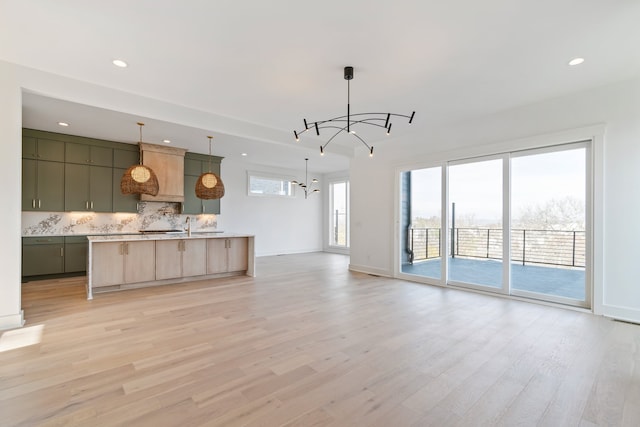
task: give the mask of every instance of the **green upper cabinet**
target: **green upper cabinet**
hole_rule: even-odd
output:
[[[184,161],[184,171],[185,175],[200,176],[202,172],[202,161],[194,159],[188,157],[190,153],[186,153]]]
[[[112,180],[113,212],[138,213],[138,206],[139,196],[134,194],[122,194],[120,187],[121,178],[127,169],[121,168],[113,168]]]
[[[120,178],[126,169],[132,165],[139,163],[139,147],[134,145],[23,128],[22,144],[22,211],[56,211],[137,212],[137,196],[123,195],[119,191]]]
[[[65,211],[80,211],[113,212],[113,204],[112,200],[113,192],[113,176],[112,168],[97,166],[91,166],[67,163],[65,164],[64,185],[65,192],[64,201],[64,205]]]
[[[22,211],[44,211],[59,212],[64,211],[64,163],[26,159],[22,159]]]
[[[29,211],[64,211],[64,162],[64,142],[35,136],[22,136],[22,210]]]
[[[65,158],[65,143],[62,141],[27,136],[23,136],[22,141],[22,157],[29,159],[43,160],[60,162],[64,162]]]
[[[139,164],[139,152],[119,149],[113,149],[113,168],[127,169],[131,166],[135,164]]]
[[[138,213],[138,208],[139,196],[132,194],[122,194],[120,187],[121,178],[128,168],[133,165],[139,164],[139,151],[136,146],[132,145],[136,150],[122,149],[114,149],[113,158],[114,160],[112,178],[112,188],[113,212]]]
[[[185,176],[184,179],[184,194],[185,200],[183,206],[183,214],[220,214],[220,200],[207,200],[199,199],[195,194],[195,187],[197,180],[202,173],[209,171],[209,160],[211,163],[211,172],[220,175],[220,165],[222,158],[215,156],[211,156],[211,160],[205,155],[190,153],[186,153],[184,163]]]
[[[104,166],[109,167],[113,166],[113,149],[105,147],[67,142],[65,145],[65,159],[66,163],[84,164],[95,166]]]
[[[202,213],[202,200],[196,197],[195,192],[195,187],[198,177],[199,176],[185,175],[184,180],[184,201],[182,207],[182,212],[185,214],[198,214]]]

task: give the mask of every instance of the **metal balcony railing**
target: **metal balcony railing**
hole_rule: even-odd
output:
[[[511,262],[519,262],[523,264],[542,264],[575,267],[585,267],[586,235],[584,231],[567,231],[523,229],[511,229]],[[452,257],[460,257],[494,259],[502,259],[502,229],[484,228],[455,228],[452,233],[449,229],[449,236],[453,236]],[[409,235],[410,250],[414,261],[440,257],[441,239],[441,232],[439,228],[409,228]]]

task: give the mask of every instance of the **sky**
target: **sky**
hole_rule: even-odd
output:
[[[522,156],[513,155],[511,159],[511,189],[512,217],[516,219],[527,206],[543,205],[550,200],[564,198],[568,196],[585,201],[586,152],[585,147],[563,151]],[[456,202],[456,216],[473,215],[478,221],[500,223],[502,208],[502,159],[496,159],[469,163],[449,165],[449,178],[450,202]],[[412,200],[413,216],[428,217],[440,215],[441,173],[440,167],[412,171]]]

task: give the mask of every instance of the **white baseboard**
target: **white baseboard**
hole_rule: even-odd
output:
[[[602,305],[602,315],[615,319],[630,322],[636,323],[640,323],[640,310],[632,308],[608,305]]]
[[[3,330],[17,328],[24,326],[25,321],[24,318],[24,312],[22,309],[19,313],[11,315],[0,316],[0,330]]]
[[[372,267],[352,264],[349,264],[349,270],[352,271],[364,273],[378,276],[387,277],[394,277],[389,271]]]
[[[303,254],[306,253],[323,252],[323,248],[318,248],[316,249],[306,249],[293,251],[279,252],[272,252],[256,253],[256,257],[276,256],[281,255]]]
[[[331,253],[341,254],[346,255],[350,255],[350,249],[348,248],[329,247],[325,247],[323,250],[324,252]]]

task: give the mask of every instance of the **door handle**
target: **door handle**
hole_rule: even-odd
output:
[[[60,247],[60,257],[64,257],[64,248],[62,247]]]
[[[36,207],[36,199],[32,199],[32,208],[35,209]]]
[[[90,204],[90,209],[94,210],[93,209],[93,201],[91,201]]]
[[[38,199],[38,208],[41,208],[41,199]]]

